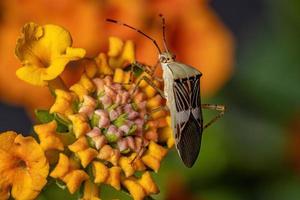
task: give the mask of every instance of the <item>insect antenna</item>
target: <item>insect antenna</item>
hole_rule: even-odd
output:
[[[157,43],[156,40],[146,34],[142,31],[125,23],[112,19],[106,19],[107,22],[113,23],[127,27],[135,31],[136,31],[146,37],[151,40],[158,50],[159,54],[163,53],[162,52]]]
[[[161,14],[159,14],[159,18],[160,17],[162,21],[162,25],[163,37],[163,44],[166,51],[167,52],[169,53],[169,51],[167,47],[166,36],[165,32],[166,34],[165,28],[166,30],[166,24],[164,16]]]

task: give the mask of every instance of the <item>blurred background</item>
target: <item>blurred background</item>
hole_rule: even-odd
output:
[[[24,134],[30,133],[33,108],[46,108],[51,104],[52,100],[47,90],[31,86],[17,79],[14,71],[21,65],[14,56],[14,48],[20,29],[25,22],[32,21],[42,24],[52,23],[64,26],[71,32],[74,42],[73,46],[86,48],[89,56],[95,56],[98,52],[107,50],[107,37],[111,35],[134,40],[137,50],[137,60],[153,65],[157,59],[156,50],[150,42],[136,33],[121,27],[105,23],[105,17],[120,19],[143,30],[161,41],[161,24],[157,14],[163,13],[167,21],[167,34],[169,47],[177,56],[178,60],[196,67],[203,73],[201,85],[203,103],[224,103],[228,109],[224,117],[204,132],[200,156],[194,167],[190,169],[185,168],[174,150],[165,159],[159,172],[155,177],[159,184],[161,191],[154,199],[180,200],[300,200],[300,68],[299,64],[300,42],[300,0],[283,1],[279,0],[189,0],[130,0],[126,1],[106,0],[0,0],[0,132],[12,129]],[[127,198],[106,187],[102,193],[103,199]],[[57,193],[46,192],[45,199],[66,199],[67,197]],[[204,118],[206,122],[217,113],[210,111],[204,111]],[[67,68],[66,77],[69,73]]]

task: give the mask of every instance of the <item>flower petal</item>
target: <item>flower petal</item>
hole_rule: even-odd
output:
[[[39,125],[35,125],[34,128],[35,131],[39,137],[40,141],[40,144],[44,151],[49,150],[58,150],[63,151],[64,149],[64,145],[57,134],[56,131],[57,126],[56,121],[51,121],[51,122],[44,124]]]
[[[43,74],[42,79],[45,80],[52,80],[61,74],[64,70],[66,65],[71,61],[77,60],[85,56],[85,50],[80,48],[74,48],[68,47],[66,51],[67,54],[65,55],[61,55],[57,57],[52,60],[50,65],[47,68],[45,73]]]
[[[80,187],[81,183],[89,178],[88,174],[87,174],[82,170],[73,170],[64,177],[63,180],[66,183],[69,190],[72,195],[79,187]]]
[[[8,132],[1,133],[0,136],[0,149],[5,150],[3,151],[8,151],[12,146],[16,136],[17,136],[17,133],[16,133],[12,131],[6,131]]]
[[[109,171],[107,166],[105,166],[102,162],[96,161],[95,160],[92,164],[93,168],[93,174],[95,178],[94,181],[96,183],[101,183],[105,182],[109,175]]]
[[[42,78],[43,77],[45,73],[45,69],[43,68],[37,67],[33,65],[26,65],[23,67],[19,68],[16,72],[17,77],[22,80],[27,82],[33,85],[38,85],[43,86],[47,85],[47,81],[46,83]]]
[[[54,178],[62,178],[69,170],[69,160],[67,156],[61,153],[60,152],[59,159],[59,160],[56,166],[51,173],[50,176]]]
[[[28,200],[35,199],[35,197],[39,194],[39,190],[34,190],[34,187],[32,179],[29,173],[26,172],[26,170],[19,168],[14,172],[15,174],[11,192],[12,196],[16,199]],[[41,189],[44,185],[41,185]]]
[[[99,197],[99,190],[98,186],[89,180],[87,180],[86,182],[85,180],[84,187],[83,196],[82,200],[97,200],[97,199],[99,200],[98,195]]]

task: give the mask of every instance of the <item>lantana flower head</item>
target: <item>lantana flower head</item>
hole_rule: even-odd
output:
[[[110,37],[108,53],[100,53],[97,57],[87,60],[89,64],[79,61],[74,61],[83,65],[84,70],[79,81],[69,87],[50,88],[56,100],[48,110],[40,110],[36,112],[39,124],[34,126],[34,130],[38,137],[42,148],[51,166],[50,177],[64,185],[73,194],[82,186],[84,193],[81,199],[100,199],[99,186],[106,184],[117,190],[124,188],[136,200],[141,200],[150,195],[157,194],[159,190],[151,174],[154,170],[157,174],[163,159],[174,143],[170,127],[170,117],[164,108],[165,102],[156,89],[162,87],[159,81],[153,79],[152,85],[141,78],[146,75],[151,80],[151,75],[135,64],[135,58],[134,45],[132,41],[124,41],[115,37]],[[16,54],[24,65],[17,73],[20,77],[33,84],[42,85],[47,85],[48,81],[57,78],[62,72],[67,62],[83,57],[84,50],[71,48],[71,38],[67,31],[60,27],[52,25],[39,26],[32,23],[25,25],[23,38],[19,40],[16,49]],[[28,78],[27,76],[30,70],[35,78]]]

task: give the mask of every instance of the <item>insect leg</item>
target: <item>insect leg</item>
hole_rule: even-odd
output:
[[[205,124],[203,129],[205,129],[211,125],[216,121],[222,117],[224,115],[225,111],[225,107],[224,105],[212,104],[203,104],[200,106],[204,109],[214,110],[219,111],[219,114],[217,115],[211,120],[206,124]]]
[[[142,81],[145,81],[152,87],[164,98],[165,98],[164,92],[150,79],[146,76],[142,76],[142,78],[141,76],[135,87],[132,91],[132,94],[134,94],[137,89],[139,85]]]

